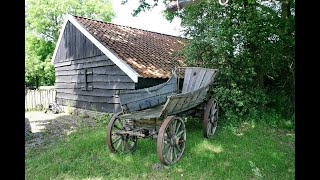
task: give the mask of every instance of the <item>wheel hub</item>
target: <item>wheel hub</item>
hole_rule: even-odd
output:
[[[183,141],[181,137],[173,136],[170,140],[170,145],[173,146],[180,145]]]
[[[178,137],[174,136],[170,139],[170,143],[172,147],[173,146],[176,144],[176,140],[177,138]]]

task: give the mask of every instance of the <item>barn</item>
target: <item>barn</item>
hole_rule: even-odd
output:
[[[68,106],[82,109],[113,113],[121,110],[120,101],[117,94],[120,90],[139,89],[156,85],[164,82],[168,80],[174,67],[179,66],[184,66],[184,59],[177,53],[186,45],[186,39],[179,37],[168,35],[120,25],[72,15],[66,15],[52,59],[55,69],[55,87],[57,92],[56,97],[57,103],[63,106]]]

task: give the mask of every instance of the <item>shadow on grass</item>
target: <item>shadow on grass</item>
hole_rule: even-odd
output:
[[[49,144],[61,140],[64,136],[68,135],[73,132],[76,132],[77,129],[81,127],[93,127],[99,125],[91,118],[82,118],[78,116],[73,115],[69,115],[65,113],[58,114],[46,113],[42,111],[36,112],[28,112],[27,116],[30,118],[26,118],[26,126],[31,126],[32,133],[29,133],[28,137],[26,137],[25,146],[26,152],[31,148],[45,148]],[[27,124],[28,120],[29,124]]]

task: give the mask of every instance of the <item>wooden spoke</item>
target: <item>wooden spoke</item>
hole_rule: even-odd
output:
[[[185,132],[182,130],[179,132],[178,132],[176,136],[181,137],[181,135]]]
[[[178,122],[178,126],[177,126],[175,134],[178,134],[178,132],[180,128],[181,124],[181,122]]]
[[[120,139],[121,141],[121,136],[119,137],[114,140],[113,140],[112,144],[113,144],[119,141]]]
[[[115,149],[118,150],[121,144],[122,144],[122,140],[121,138]]]
[[[215,100],[214,99],[210,99],[207,104],[205,109],[203,123],[203,131],[204,137],[208,138],[212,137],[215,133],[217,127],[218,115],[218,102]]]
[[[134,150],[136,146],[137,141],[137,137],[133,136],[129,136],[128,134],[118,134],[119,131],[125,131],[126,120],[121,119],[118,117],[122,114],[120,113],[116,113],[111,119],[108,125],[107,130],[107,144],[109,148],[112,152],[120,152],[118,151],[126,152],[130,152]]]
[[[170,116],[168,116],[164,121],[161,126],[159,130],[157,144],[158,157],[159,157],[161,163],[165,165],[169,165],[176,162],[180,159],[183,154],[185,148],[186,136],[186,132],[185,125],[183,121],[180,117]]]

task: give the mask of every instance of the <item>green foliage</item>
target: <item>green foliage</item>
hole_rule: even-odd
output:
[[[111,115],[107,113],[102,114],[104,115],[97,115],[95,119],[98,124],[107,125],[109,122],[111,118]]]
[[[144,11],[143,12],[150,10],[158,5],[158,0],[139,0],[139,4],[138,7],[135,8],[131,14],[133,15],[131,16],[137,16],[140,12]],[[121,3],[122,4],[124,4],[128,2],[128,0],[122,0]],[[162,1],[164,2],[167,0]]]
[[[98,124],[105,125],[107,125],[109,122],[111,118],[111,115],[108,113],[102,113],[104,114],[98,113],[97,109],[95,105],[91,105],[91,110],[95,112],[95,114],[94,118]]]
[[[27,30],[33,31],[45,39],[45,40],[50,41],[55,44],[58,38],[61,27],[64,20],[64,15],[67,14],[82,16],[99,20],[110,21],[114,15],[113,9],[111,4],[109,0],[85,0],[87,1],[79,0],[66,0],[62,1],[58,0],[26,0],[26,26]]]
[[[281,1],[279,6],[276,1],[264,3],[259,3],[258,1],[234,0],[224,7],[218,4],[218,1],[204,1],[185,7],[183,11],[178,12],[178,16],[182,18],[182,25],[185,30],[185,36],[190,37],[189,44],[184,50],[184,54],[190,66],[199,66],[220,69],[213,90],[213,96],[217,98],[220,103],[222,112],[227,116],[240,116],[254,111],[263,110],[270,107],[272,98],[270,96],[271,90],[275,93],[283,92],[284,96],[294,99],[295,45],[294,1]],[[286,106],[292,112],[294,108],[293,101],[287,101]],[[172,14],[167,18],[172,18]]]
[[[109,21],[114,17],[114,12],[109,0],[89,0],[85,1],[79,0],[66,0],[62,1],[56,0],[26,0],[26,16],[25,20],[26,30],[25,63],[25,83],[30,86],[53,85],[55,80],[54,69],[51,60],[56,43],[58,39],[60,29],[62,28],[64,17],[67,14],[82,16],[93,18],[98,20]]]
[[[53,51],[53,45],[51,42],[45,41],[45,40],[30,33],[26,34],[25,58],[25,81],[28,86],[36,86],[36,87],[48,85],[53,85],[55,76],[54,73],[54,67],[51,62],[51,58]]]

